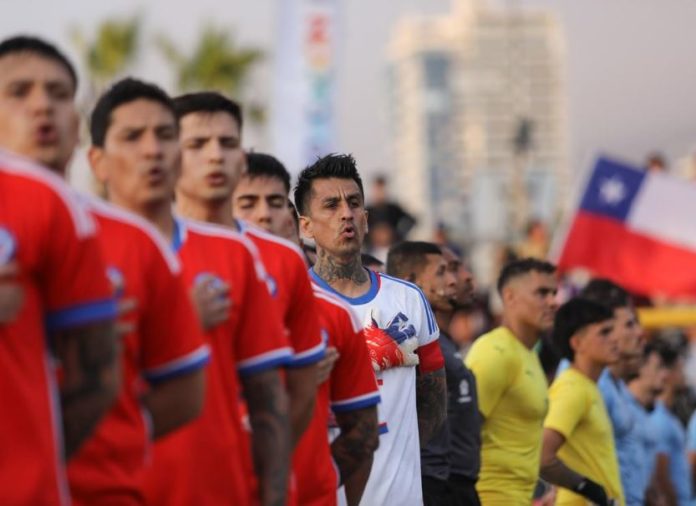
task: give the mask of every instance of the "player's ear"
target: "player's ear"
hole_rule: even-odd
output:
[[[501,293],[501,298],[503,303],[507,305],[514,301],[515,297],[515,291],[509,282],[503,289]]]
[[[97,181],[102,184],[106,184],[108,177],[105,160],[104,151],[102,148],[95,146],[90,146],[87,155],[92,172]]]
[[[314,239],[312,221],[310,217],[301,215],[299,217],[299,225],[300,233],[301,237],[309,239]]]

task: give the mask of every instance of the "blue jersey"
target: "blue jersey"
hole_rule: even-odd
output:
[[[691,495],[691,475],[687,458],[686,443],[686,431],[678,419],[668,409],[663,403],[658,402],[651,416],[658,434],[658,443],[657,452],[669,456],[669,471],[672,483],[678,499],[678,506],[688,506]]]
[[[630,472],[625,473],[628,483],[624,482],[627,506],[642,506],[645,502],[645,494],[655,469],[656,452],[658,444],[658,431],[653,428],[654,424],[648,411],[631,395],[627,407],[634,419],[635,423],[634,428],[627,437],[626,453],[625,457],[628,458]],[[622,479],[625,477],[622,468]]]
[[[604,369],[598,381],[598,387],[602,395],[612,426],[617,456],[619,462],[621,482],[626,495],[626,505],[643,506],[644,500],[643,472],[635,464],[635,456],[642,454],[642,444],[638,430],[635,410],[631,409],[632,396],[623,380],[613,378],[608,369]]]

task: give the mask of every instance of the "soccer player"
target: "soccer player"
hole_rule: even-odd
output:
[[[535,259],[521,259],[506,265],[501,272],[497,285],[503,304],[502,325],[477,339],[472,346],[464,362],[476,376],[479,411],[483,417],[480,477],[476,485],[482,504],[497,506],[528,506],[531,501],[538,474],[541,447],[542,423],[548,407],[546,378],[534,348],[542,333],[551,329],[556,308],[557,285],[554,265]]]
[[[212,92],[200,92],[177,97],[174,102],[180,129],[179,136],[182,149],[182,173],[176,188],[176,209],[182,216],[224,226],[240,232],[257,247],[268,274],[274,301],[283,320],[294,355],[287,368],[286,379],[289,394],[293,445],[298,441],[312,418],[316,393],[317,363],[323,358],[325,346],[321,338],[319,324],[314,308],[314,299],[303,255],[295,245],[253,227],[248,227],[236,220],[232,213],[232,194],[239,181],[245,165],[245,156],[241,146],[242,120],[241,110],[238,105],[220,94]],[[287,197],[281,193],[263,198],[268,213],[280,212],[287,217]]]
[[[637,376],[628,383],[631,396],[629,407],[632,411],[635,419],[636,429],[632,433],[638,444],[631,445],[630,465],[635,468],[640,477],[638,491],[624,491],[629,496],[636,496],[641,493],[645,500],[640,504],[660,504],[659,497],[664,497],[655,485],[654,475],[659,439],[659,430],[655,425],[651,414],[655,408],[655,404],[659,396],[663,392],[668,371],[663,362],[663,349],[651,341],[644,345],[643,360]]]
[[[445,360],[448,391],[448,417],[444,426],[421,452],[424,502],[426,506],[462,505],[475,506],[480,504],[475,488],[480,462],[480,435],[481,421],[476,398],[476,385],[474,376],[464,364],[457,346],[445,332],[441,330],[439,343]],[[459,271],[463,268],[460,259],[450,250],[445,251],[435,244],[424,242],[404,242],[390,248],[387,260],[389,268],[388,274],[413,282],[421,288],[433,310],[440,328],[448,328],[451,316],[456,306],[471,302],[473,293],[470,273]]]
[[[345,484],[348,505],[358,504],[371,468],[372,456],[378,444],[377,404],[379,396],[375,379],[361,326],[345,302],[314,285],[318,313],[327,342],[327,357],[321,363],[320,384],[314,416],[311,425],[300,440],[293,459],[300,504],[336,504],[336,486]],[[233,202],[235,215],[278,235],[287,233],[283,212],[275,212],[274,198],[279,195],[288,199],[290,176],[281,162],[272,156],[261,153],[249,153],[247,157],[247,169],[237,186]],[[333,441],[329,450],[326,434],[330,409],[340,434]],[[332,456],[338,472],[338,478],[331,462]],[[296,213],[291,219],[297,228]],[[264,207],[274,207],[274,211],[265,211]],[[297,229],[288,236],[298,236]]]
[[[171,99],[156,86],[133,79],[125,79],[117,83],[100,97],[92,113],[90,127],[92,143],[88,156],[95,176],[106,188],[109,200],[149,220],[166,237],[181,261],[184,279],[190,290],[202,285],[220,304],[211,311],[199,306],[207,343],[211,349],[211,359],[206,371],[206,396],[201,416],[194,422],[158,440],[154,446],[152,467],[146,477],[146,503],[155,505],[226,504],[278,504],[286,496],[289,440],[287,417],[287,399],[282,385],[279,366],[289,359],[290,352],[280,321],[273,308],[266,284],[266,275],[252,245],[239,235],[225,229],[181,219],[173,215],[171,203],[179,170],[180,155],[176,117]],[[244,473],[251,455],[241,450],[248,436],[242,425],[238,397],[243,393],[248,406],[253,442],[253,455],[260,482],[260,497],[252,498]],[[232,305],[224,295],[231,290]]]
[[[560,487],[556,501],[556,505],[585,505],[587,500],[600,506],[624,503],[623,494],[610,419],[596,383],[604,368],[618,360],[618,337],[614,330],[615,323],[613,310],[597,302],[575,297],[558,309],[554,322],[553,341],[564,356],[571,361],[571,367],[562,372],[555,380],[549,390],[549,411],[544,422],[543,445],[541,463],[541,478]]]
[[[446,390],[443,359],[437,340],[439,333],[435,320],[422,292],[413,284],[365,269],[361,264],[360,253],[366,230],[366,215],[362,182],[351,155],[327,155],[302,171],[293,196],[300,216],[300,228],[303,236],[315,240],[317,247],[317,261],[310,273],[317,284],[350,304],[363,322],[366,337],[377,376],[382,401],[378,408],[382,434],[361,504],[370,505],[385,504],[422,505],[420,465],[420,445],[426,444],[443,424],[446,412]]]
[[[125,504],[143,504],[142,483],[150,436],[158,437],[193,419],[200,411],[203,399],[203,375],[200,369],[207,362],[208,352],[203,343],[198,321],[181,278],[179,263],[157,231],[142,219],[102,202],[83,199],[83,203],[99,225],[98,239],[114,291],[124,306],[129,300],[134,307],[123,318],[133,330],[121,336],[123,385],[116,403],[95,429],[95,433],[71,460],[68,467],[68,475],[73,504],[92,504],[107,501],[120,501]],[[169,307],[171,314],[162,313],[160,304]],[[62,176],[65,167],[53,167]],[[149,387],[144,389],[144,379]]]
[[[671,410],[673,405],[676,391],[684,386],[684,359],[678,351],[669,343],[658,341],[656,345],[660,351],[664,365],[668,371],[665,380],[665,387],[659,398],[651,415],[651,420],[656,430],[657,438],[657,457],[655,473],[656,487],[669,504],[675,504],[679,506],[688,505],[691,497],[691,484],[686,445],[686,435],[685,428]]]
[[[594,278],[581,292],[582,297],[603,304],[614,311],[615,325],[614,330],[617,334],[619,353],[619,359],[604,370],[597,383],[606,406],[612,424],[623,489],[626,495],[626,503],[630,506],[641,506],[645,503],[643,477],[638,466],[634,465],[635,450],[632,446],[642,444],[634,433],[640,431],[634,412],[630,407],[632,397],[626,384],[637,375],[643,359],[643,347],[642,330],[638,322],[630,296],[619,286],[608,280]]]
[[[0,396],[4,405],[0,419],[0,496],[4,504],[69,504],[64,464],[78,449],[116,398],[119,382],[115,325],[116,308],[96,237],[96,225],[63,182],[44,167],[62,170],[67,164],[77,139],[77,118],[73,105],[77,82],[73,68],[63,54],[47,42],[29,37],[14,37],[0,43],[0,240],[0,264],[11,273],[24,297],[21,307],[0,324]],[[60,379],[56,376],[57,358],[60,365]]]

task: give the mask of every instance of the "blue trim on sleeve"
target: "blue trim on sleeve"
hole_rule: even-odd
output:
[[[49,331],[55,331],[87,324],[116,318],[117,314],[117,305],[115,299],[109,299],[91,302],[66,308],[51,312],[46,317],[46,326]]]
[[[358,401],[337,405],[332,405],[331,408],[335,413],[342,413],[377,405],[381,402],[381,398],[379,394],[375,394],[375,395]]]
[[[364,294],[355,298],[351,298],[344,295],[335,290],[327,283],[323,279],[317,275],[313,268],[309,268],[309,273],[313,280],[320,286],[331,293],[339,297],[351,305],[362,305],[371,302],[377,295],[379,291],[379,282],[375,273],[371,269],[366,269],[370,279],[370,289]]]
[[[179,376],[185,375],[203,368],[210,362],[210,354],[206,353],[199,358],[193,361],[185,363],[180,367],[168,370],[161,374],[144,374],[145,379],[151,384],[155,385]]]
[[[291,357],[289,362],[286,365],[287,368],[298,368],[314,364],[318,362],[323,359],[326,353],[326,347],[322,347],[318,351],[310,355],[304,356],[297,358]]]
[[[244,366],[238,366],[237,370],[241,376],[246,376],[266,371],[275,368],[282,366],[285,366],[290,362],[292,357],[290,353],[277,356],[264,361],[256,362],[250,365]]]

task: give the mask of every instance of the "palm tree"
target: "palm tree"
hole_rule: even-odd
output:
[[[124,73],[136,58],[139,48],[140,21],[138,15],[127,19],[106,20],[98,26],[95,37],[92,41],[87,41],[82,30],[76,27],[72,29],[71,37],[82,56],[83,64],[87,72],[89,81],[89,94],[92,98],[104,90],[107,85],[118,76]]]
[[[178,89],[182,93],[204,89],[217,91],[239,100],[243,101],[251,70],[264,58],[264,53],[256,48],[240,47],[227,29],[208,25],[203,30],[191,54],[185,56],[167,37],[160,35],[155,42],[164,56],[174,68]],[[247,110],[253,120],[263,121],[263,108],[255,104],[247,104]]]

